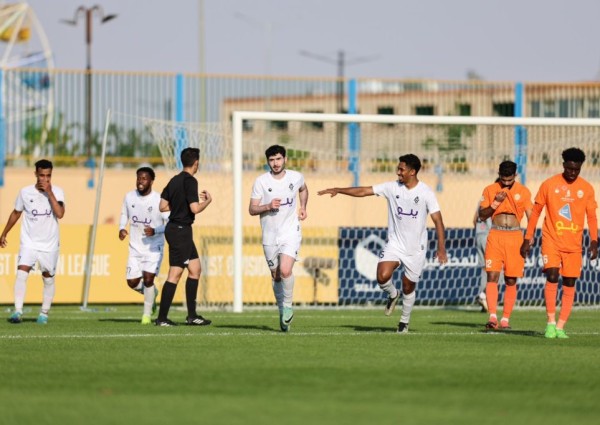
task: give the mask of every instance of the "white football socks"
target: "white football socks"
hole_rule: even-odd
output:
[[[143,290],[144,300],[143,315],[151,316],[152,314],[152,307],[154,302],[155,296],[155,286],[153,285],[149,287],[144,287]]]
[[[55,293],[55,276],[50,277],[42,277],[43,283],[44,284],[43,291],[43,298],[41,310],[42,314],[48,314],[49,310],[50,310]]]
[[[398,289],[394,286],[392,279],[391,279],[383,284],[380,284],[380,288],[385,292],[387,293],[390,298],[393,298],[397,297],[398,293]]]
[[[15,283],[14,290],[14,303],[16,312],[23,313],[23,307],[26,290],[26,284],[29,273],[22,270],[17,270]]]
[[[283,287],[283,283],[282,281],[278,281],[272,280],[272,286],[277,306],[279,310],[279,313],[282,314],[283,310],[283,300],[284,296]]]
[[[400,322],[405,323],[409,323],[410,317],[416,298],[416,291],[413,290],[413,292],[409,294],[403,293],[402,300],[402,311],[401,315]]]
[[[288,277],[282,279],[283,287],[283,307],[291,308],[293,304],[293,292],[295,279],[293,274]]]

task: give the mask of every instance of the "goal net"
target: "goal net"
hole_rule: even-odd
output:
[[[398,156],[414,152],[424,163],[418,177],[436,192],[446,227],[448,265],[440,266],[434,257],[437,240],[430,221],[427,266],[417,287],[417,304],[430,306],[472,305],[479,290],[482,265],[477,264],[473,220],[483,188],[495,180],[499,163],[507,158],[518,163],[520,180],[529,187],[534,197],[542,180],[562,171],[561,151],[573,145],[582,148],[588,155],[581,174],[598,189],[600,161],[600,119],[560,119],[316,114],[253,112],[235,112],[231,123],[184,123],[150,120],[146,122],[161,151],[166,166],[173,171],[177,170],[178,152],[185,146],[197,147],[202,151],[198,179],[200,188],[211,191],[213,202],[197,220],[197,241],[202,259],[203,271],[198,301],[209,306],[232,306],[235,312],[247,306],[274,305],[269,271],[263,256],[259,220],[247,213],[252,184],[259,175],[267,170],[264,152],[269,145],[279,144],[287,148],[288,168],[303,172],[309,191],[308,217],[302,224],[303,241],[294,273],[296,280],[294,300],[297,304],[336,306],[374,305],[385,303],[385,295],[378,287],[375,277],[378,255],[386,240],[387,212],[386,200],[375,197],[364,198],[317,196],[319,190],[331,187],[364,186],[395,180]],[[545,278],[542,273],[538,230],[536,246],[527,261],[525,275],[520,281],[518,303],[522,305],[542,305]],[[590,263],[584,256],[584,268],[578,284],[577,299],[578,304],[597,304],[600,300],[600,265]],[[394,276],[395,285],[400,286],[401,267]]]

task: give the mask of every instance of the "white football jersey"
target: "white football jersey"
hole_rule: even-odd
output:
[[[260,205],[269,204],[272,200],[277,198],[281,199],[281,203],[280,208],[276,211],[270,211],[260,214],[260,220],[262,231],[263,245],[277,245],[279,240],[287,239],[301,235],[300,227],[297,210],[297,197],[299,190],[304,184],[304,178],[302,174],[296,171],[290,170],[285,170],[285,175],[280,180],[276,179],[268,172],[258,177],[254,183],[251,196],[251,199],[260,199]]]
[[[155,252],[162,252],[165,243],[164,234],[164,230],[169,216],[168,212],[161,213],[159,210],[160,196],[158,192],[153,191],[149,194],[142,197],[136,189],[127,193],[123,202],[120,221],[120,230],[126,228],[129,221],[129,249],[143,255],[144,254]],[[146,236],[143,231],[146,226],[154,228],[156,233],[152,236]]]
[[[396,242],[405,255],[412,255],[427,249],[427,216],[440,210],[435,194],[425,183],[419,182],[413,189],[407,189],[405,185],[396,181],[392,181],[373,186],[373,190],[376,195],[385,197],[388,202],[388,240]]]
[[[53,212],[47,194],[36,189],[34,184],[21,189],[15,203],[15,210],[24,212],[24,216],[22,221],[20,241],[21,247],[47,252],[58,250],[60,241],[58,219]],[[52,191],[57,201],[64,203],[65,199],[63,190],[59,187],[52,185]]]

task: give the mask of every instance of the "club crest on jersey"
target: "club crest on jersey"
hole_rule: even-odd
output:
[[[135,208],[135,204],[133,204],[132,203],[131,208]]]
[[[578,190],[577,192],[577,196],[579,199],[583,198],[584,194],[583,190]]]
[[[419,197],[418,196],[414,198],[414,203],[417,204],[419,203]]]
[[[292,191],[293,191],[294,185],[292,184],[289,185],[289,190]]]
[[[271,192],[272,192],[272,188],[268,188],[268,191]]]
[[[151,206],[148,207],[148,211],[150,214],[153,210],[153,207]]]
[[[564,205],[559,211],[559,215],[562,217],[566,218],[567,220],[572,221],[572,217],[569,204]]]
[[[518,193],[514,195],[514,199],[517,201],[519,201],[521,197],[519,193]]]

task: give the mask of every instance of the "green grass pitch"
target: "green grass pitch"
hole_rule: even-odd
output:
[[[74,306],[53,308],[48,326],[35,324],[36,306],[20,325],[7,323],[5,308],[0,326],[0,416],[3,424],[279,424],[283,425],[306,424],[597,424],[600,416],[600,311],[593,309],[574,310],[568,325],[569,340],[546,340],[542,334],[546,314],[541,310],[515,310],[512,320],[513,331],[487,334],[482,330],[487,316],[474,310],[415,308],[407,336],[394,333],[400,312],[385,318],[383,310],[297,309],[291,332],[285,335],[278,330],[278,315],[274,309],[249,311],[242,314],[215,311],[204,314],[214,321],[212,326],[160,328],[140,325],[141,306],[98,307],[96,312],[84,312]],[[177,309],[170,316],[181,324],[186,313]]]

